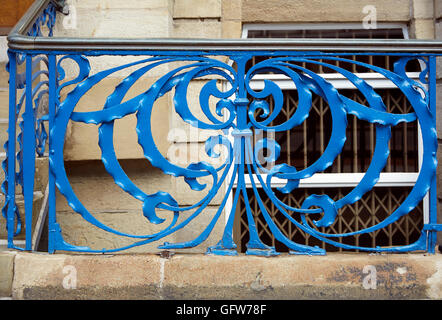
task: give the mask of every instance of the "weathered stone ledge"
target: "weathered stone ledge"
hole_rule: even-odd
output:
[[[406,254],[371,255],[362,253],[332,254],[325,256],[291,256],[285,255],[269,258],[246,256],[228,257],[210,256],[198,254],[176,254],[169,258],[163,258],[157,255],[145,254],[92,255],[29,253],[6,251],[0,253],[0,296],[10,296],[14,299],[156,299],[227,299],[232,300],[255,299],[417,299],[442,299],[442,255]]]

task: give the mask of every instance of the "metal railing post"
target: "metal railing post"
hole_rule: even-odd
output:
[[[8,130],[7,155],[7,193],[5,201],[7,206],[7,225],[8,247],[14,247],[14,241],[13,243],[15,225],[14,227],[16,210],[15,203],[16,164],[16,119],[17,81],[16,77],[17,69],[17,58],[16,53],[8,51],[9,61],[9,121]]]

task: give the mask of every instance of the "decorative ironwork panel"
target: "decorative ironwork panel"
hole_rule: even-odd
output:
[[[280,250],[295,254],[323,255],[330,246],[350,250],[381,252],[434,251],[436,232],[442,228],[436,224],[436,166],[437,135],[435,125],[435,68],[436,54],[380,52],[369,54],[395,63],[380,68],[364,60],[366,53],[301,50],[233,49],[218,47],[206,50],[134,49],[140,42],[135,41],[124,50],[113,49],[125,42],[106,43],[106,49],[87,50],[80,46],[54,48],[46,36],[43,41],[33,43],[41,49],[9,49],[10,102],[8,158],[3,165],[8,177],[2,188],[7,198],[3,212],[7,225],[9,247],[15,248],[14,238],[19,231],[21,218],[16,205],[15,184],[22,185],[25,203],[26,249],[30,249],[35,156],[44,153],[45,133],[49,131],[49,251],[112,252],[157,242],[160,249],[171,250],[195,247],[206,241],[216,224],[223,224],[224,231],[217,244],[208,248],[208,254],[238,255],[233,233],[237,208],[244,210],[246,218],[236,222],[247,226],[246,254],[268,256],[278,255]],[[73,189],[66,171],[64,153],[68,125],[73,122],[96,126],[103,165],[117,186],[138,202],[141,216],[161,229],[151,234],[132,234],[103,223],[83,204]],[[151,193],[144,192],[125,172],[117,157],[114,143],[115,125],[119,120],[135,115],[138,142],[148,163],[174,179],[183,179],[189,189],[201,193],[201,199],[190,205],[181,205],[171,193],[161,190]],[[159,99],[166,95],[171,95],[173,112],[189,126],[212,133],[204,142],[206,155],[212,159],[223,159],[216,166],[204,160],[181,166],[160,152],[153,134],[152,115]],[[70,207],[88,223],[104,231],[130,240],[131,244],[115,249],[90,248],[67,243],[57,220],[55,190],[65,197]],[[362,174],[353,187],[336,190],[316,189],[307,196],[299,194],[300,186],[306,180],[330,171],[345,172],[347,167]],[[395,170],[395,165],[418,177],[406,195],[399,195],[391,188],[387,194],[393,204],[387,206],[378,185],[383,171]],[[97,111],[83,112],[77,108],[81,99],[119,71],[127,73]],[[191,225],[192,221],[206,212],[210,203],[220,193],[222,201],[200,235],[182,242],[173,243],[163,242],[166,237]],[[394,131],[406,132],[401,138],[417,139],[409,129],[419,129],[422,142],[422,155],[419,163],[397,160],[410,152],[395,145]],[[372,131],[367,138],[366,152],[353,164],[347,164],[346,141],[363,135],[370,127]],[[251,84],[256,76],[270,73],[283,75],[296,89],[296,97],[291,97],[274,81],[265,78],[262,89],[255,89]],[[376,74],[396,88],[395,103],[357,74],[362,71]],[[412,243],[405,245],[397,244],[393,237],[380,247],[376,237],[392,226],[412,229],[413,233],[401,231]],[[297,163],[281,153],[280,135],[285,135],[304,148]],[[422,223],[403,227],[404,219],[418,211],[427,194],[429,198],[429,217]],[[319,70],[333,70],[354,87],[355,95],[336,88]],[[92,60],[110,56],[130,57],[129,61],[107,69],[90,68]],[[309,146],[310,117],[323,128],[318,147]],[[197,95],[197,113],[188,96],[190,83],[199,79],[208,80]],[[156,78],[141,93],[129,98],[129,92],[144,77]],[[365,209],[371,200],[384,209],[381,216],[367,215]],[[21,119],[17,95],[24,78],[25,110]],[[417,62],[424,66],[416,79],[409,77],[406,67]],[[47,66],[47,71],[41,71],[41,85],[33,85],[37,61]],[[48,114],[41,112],[36,97],[48,95]],[[284,107],[286,99],[294,99],[296,107],[288,111]],[[41,18],[33,28],[37,37],[40,32],[38,26],[49,21]],[[75,64],[73,69],[64,68],[66,61]],[[20,75],[19,65],[25,65],[24,77]],[[24,133],[16,135],[17,123]],[[292,238],[295,233],[302,234],[303,239]],[[342,219],[352,213],[355,219]],[[263,137],[256,140],[257,132],[263,133]],[[220,219],[224,211],[228,219]],[[42,122],[48,121],[48,131]],[[345,238],[357,239],[346,243]],[[417,151],[410,146],[411,155]]]

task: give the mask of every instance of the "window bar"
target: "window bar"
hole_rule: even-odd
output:
[[[360,214],[361,208],[360,210],[360,205],[359,201],[358,201],[354,203],[355,207],[355,218],[354,216],[355,222],[355,230],[359,230],[359,224]],[[355,235],[355,245],[358,246],[359,246],[359,235]],[[359,252],[359,250],[356,251]]]
[[[358,147],[357,124],[357,119],[354,115],[353,118],[352,122],[353,126],[353,172],[358,172]]]
[[[48,221],[49,231],[48,252],[51,253],[55,252],[55,246],[54,248],[56,234],[57,230],[55,229],[56,225],[56,193],[55,176],[50,166],[49,168],[49,175],[48,179],[49,189],[49,195],[48,199],[49,203],[48,208]],[[57,73],[56,66],[56,56],[52,54],[48,55],[49,65],[49,107],[48,105],[49,113],[49,133],[54,126],[56,110],[56,98]],[[50,160],[54,155],[53,150],[54,141],[53,140],[53,136],[49,134],[49,156]]]
[[[319,73],[324,73],[324,69],[322,65],[321,64],[317,65],[319,66]],[[319,31],[318,34],[318,38],[322,38],[323,35],[321,31]],[[325,61],[323,59],[319,59],[319,63],[320,61],[321,63]]]
[[[428,67],[429,71],[428,75],[429,89],[429,107],[430,111],[433,116],[433,127],[436,128],[436,103],[437,99],[436,94],[436,56],[429,56],[428,59]],[[431,182],[429,193],[429,199],[430,205],[429,212],[429,224],[437,224],[437,184],[436,175],[434,175]],[[437,239],[437,232],[433,230],[428,232],[428,250],[430,254],[435,254],[435,247]]]
[[[387,112],[391,112],[392,107],[391,96],[392,95],[388,94],[386,96],[386,104]],[[392,172],[391,156],[387,158],[387,172]],[[391,152],[392,148],[391,150],[392,145],[392,139],[390,139],[388,143],[388,147]]]
[[[388,212],[391,213],[393,209],[392,202],[392,191],[390,187],[388,189],[388,203],[387,201]],[[392,234],[392,230],[393,224],[389,224],[388,226],[388,230],[389,246],[391,246],[393,245]]]
[[[374,148],[375,135],[374,124],[370,123],[369,125],[370,135],[370,150],[371,156],[374,152]]]
[[[17,54],[8,51],[9,61],[9,114],[8,137],[8,145],[7,152],[8,154],[7,171],[8,182],[7,187],[7,198],[5,199],[7,202],[7,233],[8,247],[14,248],[14,241],[15,205],[16,165],[16,123],[17,119],[16,115],[17,103]]]
[[[307,140],[307,121],[306,119],[303,123],[303,137],[304,155],[304,168],[307,168],[308,166],[308,162],[307,164],[308,158]]]
[[[389,70],[393,70],[392,69],[390,65],[390,57],[389,55],[385,55],[385,69]],[[386,32],[385,37],[387,39],[389,39],[389,34],[390,33]]]
[[[404,171],[407,172],[408,172],[408,134],[408,127],[406,122],[404,122],[403,125],[403,137],[404,141],[403,145],[404,165]],[[406,113],[407,108],[405,99],[402,99],[403,103],[403,113]]]
[[[289,239],[293,239],[294,234],[293,233],[293,223],[289,222],[288,229],[288,235]],[[288,201],[288,205],[291,206],[292,206],[292,199],[291,194],[288,194],[287,197]],[[293,216],[292,214],[291,216]]]
[[[33,106],[33,88],[32,84],[33,80],[33,64],[32,55],[27,54],[26,57],[26,84],[25,93],[26,97],[25,110],[23,114],[24,127],[23,144],[23,192],[25,208],[25,216],[26,250],[32,250],[32,220],[34,184],[35,166],[35,154],[36,150],[35,129],[35,120]]]
[[[368,58],[368,64],[373,65],[374,65],[373,58],[375,58],[371,55],[369,55]],[[368,37],[369,39],[373,39],[373,34],[372,30],[369,31],[369,35]]]
[[[319,137],[320,135],[320,147],[321,155],[324,151],[324,111],[324,100],[320,98],[319,103],[320,101],[319,105],[320,123],[319,122],[320,128],[320,132]]]
[[[371,195],[370,199],[371,207],[371,213],[370,211],[371,219],[371,225],[375,225],[376,223],[376,212],[377,210],[375,205],[375,201],[376,197],[374,192],[373,191],[369,194]],[[376,241],[377,231],[376,231],[372,233],[371,238],[372,247],[375,247],[376,245]]]
[[[340,65],[339,60],[336,60],[335,63],[335,64],[338,68]],[[339,33],[338,29],[337,31],[336,29],[336,38],[340,38]]]
[[[303,28],[301,38],[306,38],[306,30],[304,29]],[[303,68],[306,68],[306,62],[302,62],[301,65]]]
[[[352,63],[352,73],[357,73],[357,65],[354,63]],[[356,55],[353,55],[352,58],[353,61],[357,61],[358,60]],[[353,30],[352,34],[352,38],[355,39],[355,33]]]
[[[291,165],[291,139],[290,130],[287,130],[286,133],[286,137],[287,155],[287,164],[290,165]],[[286,120],[287,122],[290,118],[291,114],[290,112],[291,108],[290,109],[291,104],[290,103],[292,99],[291,99],[290,95],[287,95],[286,100],[286,105],[285,103],[286,111]]]

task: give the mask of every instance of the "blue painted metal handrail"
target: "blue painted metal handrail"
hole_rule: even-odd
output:
[[[436,52],[360,52],[292,50],[224,49],[194,50],[120,49],[111,50],[113,43],[108,43],[101,49],[72,48],[60,40],[60,48],[43,50],[45,44],[35,43],[36,47],[21,49],[12,46],[9,51],[10,93],[9,140],[5,145],[7,159],[2,163],[7,176],[1,188],[6,197],[3,215],[7,222],[8,246],[15,249],[14,237],[21,232],[22,221],[15,199],[15,184],[22,185],[25,204],[26,250],[31,250],[33,192],[34,186],[35,156],[43,156],[48,132],[49,136],[49,251],[112,252],[158,241],[183,228],[204,211],[223,185],[228,187],[216,213],[202,233],[190,242],[164,243],[158,247],[167,250],[195,247],[206,241],[219,219],[230,196],[234,199],[220,242],[207,250],[209,254],[237,255],[232,233],[236,208],[241,194],[244,198],[250,236],[247,253],[255,255],[277,255],[275,248],[265,245],[258,236],[246,189],[246,176],[250,175],[251,186],[262,214],[276,240],[287,246],[292,254],[324,255],[323,249],[292,242],[274,223],[258,191],[260,187],[287,220],[306,233],[326,243],[345,249],[380,252],[401,252],[423,250],[434,253],[437,231],[441,230],[436,220],[436,158],[437,144],[436,121]],[[67,177],[63,153],[68,121],[97,125],[103,163],[117,185],[141,203],[143,216],[151,223],[160,225],[167,221],[157,215],[158,208],[170,212],[171,222],[156,234],[138,235],[122,232],[105,225],[90,213],[77,197]],[[416,183],[402,204],[380,223],[357,231],[339,234],[321,233],[316,227],[331,227],[340,209],[356,202],[376,185],[389,155],[388,145],[393,127],[404,122],[418,122],[421,128],[423,145],[422,166]],[[354,115],[360,120],[376,125],[376,143],[371,163],[360,182],[344,197],[336,201],[324,194],[314,194],[307,198],[299,208],[288,205],[277,198],[271,180],[276,178],[286,180],[286,185],[278,190],[287,194],[298,187],[301,181],[329,168],[342,150],[346,141],[347,115]],[[258,154],[264,147],[274,150],[265,160],[270,162],[279,159],[280,145],[269,137],[252,144],[252,136],[255,129],[277,132],[286,131],[302,124],[309,115],[313,93],[328,103],[333,118],[330,140],[322,155],[312,164],[301,171],[287,164],[277,165],[270,169],[264,168],[258,159]],[[118,162],[114,148],[113,137],[115,120],[136,114],[138,140],[148,161],[168,175],[182,177],[192,190],[207,192],[201,201],[184,208],[168,193],[161,191],[151,194],[145,193],[130,180]],[[215,132],[205,143],[207,155],[214,158],[220,157],[214,147],[224,146],[228,157],[218,168],[204,162],[193,163],[185,167],[172,163],[161,154],[154,141],[150,120],[156,99],[174,91],[174,108],[182,120],[194,127]],[[339,237],[347,237],[376,231],[386,227],[412,211],[428,193],[430,198],[429,220],[417,241],[411,245],[392,247],[363,247],[344,244],[333,240]],[[56,189],[66,198],[71,208],[91,224],[105,231],[133,240],[132,244],[116,249],[94,249],[72,245],[64,240],[56,218],[55,195]],[[413,112],[406,114],[388,113],[380,96],[364,79],[332,63],[337,61],[355,65],[377,73],[389,80],[401,91],[413,108]],[[282,110],[284,92],[276,83],[266,80],[262,91],[256,91],[249,85],[254,75],[271,71],[287,76],[296,86],[299,102],[295,113],[286,122],[275,126],[270,125]],[[115,89],[107,99],[102,110],[91,112],[74,111],[80,99],[103,80],[115,73],[129,68],[133,71]],[[320,75],[301,66],[305,64],[327,67],[344,76],[367,100],[366,106],[343,96]],[[217,80],[210,80],[201,90],[200,99],[201,109],[209,121],[201,121],[190,111],[187,100],[187,90],[191,81],[208,75],[215,76],[229,84],[229,89],[222,91],[217,88]],[[141,60],[91,74],[89,56],[137,55]],[[142,94],[124,101],[129,90],[142,76],[177,62],[182,65],[167,72]],[[44,23],[48,26],[50,38],[56,16],[54,3],[49,3],[27,34],[39,37]],[[391,55],[397,58],[392,71],[354,60],[350,56],[367,55]],[[425,66],[418,81],[409,78],[405,70],[407,63],[416,58]],[[78,73],[74,79],[68,81],[61,63],[67,58],[78,65]],[[46,95],[49,100],[48,113],[40,116],[41,98]],[[254,56],[267,57],[247,70],[246,65]],[[215,115],[209,107],[208,99],[213,97],[219,100]],[[74,85],[63,101],[59,95],[62,89]],[[310,224],[307,215],[320,213],[322,217]],[[225,57],[235,63],[236,68],[213,57]],[[197,181],[204,177],[212,178],[212,187]],[[272,110],[264,100],[271,96],[276,103]],[[16,67],[25,64],[25,74],[19,74]],[[45,79],[36,86],[31,85],[38,76]],[[17,89],[25,88],[17,104]],[[48,69],[36,71],[42,61]],[[23,104],[25,109],[21,121],[18,116]],[[17,173],[15,165],[17,159],[20,166]],[[302,221],[295,220],[292,215],[298,215]],[[20,133],[15,133],[18,120]]]

